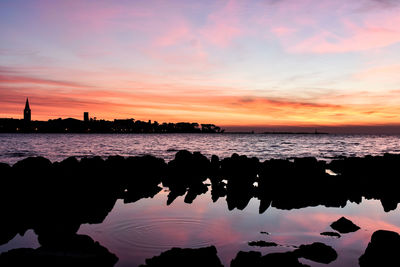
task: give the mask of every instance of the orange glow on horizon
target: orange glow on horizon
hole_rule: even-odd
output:
[[[399,17],[400,3],[366,0],[354,1],[272,1],[271,5],[258,1],[243,2],[236,0],[219,1],[211,5],[205,2],[178,1],[173,5],[157,1],[107,1],[103,2],[81,1],[56,1],[42,0],[39,5],[26,1],[0,1],[0,12],[4,19],[1,29],[5,37],[0,44],[0,117],[21,118],[26,97],[30,98],[33,121],[72,117],[82,119],[83,111],[98,119],[131,118],[144,121],[213,123],[223,127],[267,127],[288,126],[297,127],[316,126],[339,127],[348,125],[363,126],[400,125],[399,51],[400,43]]]
[[[102,91],[90,91],[74,93],[62,93],[54,94],[43,97],[39,89],[38,95],[29,96],[33,120],[42,120],[71,117],[81,119],[85,111],[89,112],[90,116],[98,119],[133,118],[137,120],[167,122],[175,122],[186,121],[204,123],[213,123],[218,125],[245,126],[306,126],[319,125],[330,126],[353,125],[385,125],[396,124],[399,120],[400,107],[394,107],[363,105],[352,106],[348,105],[337,105],[318,103],[298,102],[282,99],[270,99],[261,97],[248,99],[240,96],[183,96],[144,94],[122,93]],[[25,97],[21,94],[13,102],[3,104],[1,117],[8,117],[21,118],[24,105]]]

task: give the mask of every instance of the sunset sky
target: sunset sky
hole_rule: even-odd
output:
[[[84,110],[99,119],[129,118],[174,122],[185,121],[217,124],[221,126],[244,126],[262,128],[286,126],[355,126],[400,125],[400,0],[274,0],[242,1],[208,0],[196,1],[108,0],[58,0],[38,1],[1,0],[0,8],[0,117],[21,118],[26,96],[30,100],[33,121],[72,117],[82,119]]]

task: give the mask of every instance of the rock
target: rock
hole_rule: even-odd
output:
[[[190,266],[199,267],[209,266],[212,267],[223,267],[220,260],[217,255],[217,251],[215,246],[204,247],[204,248],[193,249],[185,248],[187,249],[177,248],[173,248],[170,250],[163,252],[158,256],[145,260],[146,264],[139,266],[146,267],[144,266],[151,267],[165,266],[184,267]]]
[[[265,266],[272,267],[279,267],[283,266],[288,267],[306,267],[309,265],[305,265],[299,262],[296,254],[292,252],[278,253],[271,253],[261,257],[261,253],[253,251],[247,252],[240,251],[236,256],[231,262],[231,267],[261,267]]]
[[[307,245],[302,245],[297,249],[293,252],[299,257],[300,257],[313,261],[327,264],[337,259],[337,254],[335,250],[331,247],[322,243],[318,242],[317,242]]]
[[[230,267],[248,267],[246,266],[259,267],[261,264],[261,254],[260,252],[252,251],[247,252],[241,251],[239,251],[236,256],[231,262],[231,263]]]
[[[211,165],[210,161],[205,156],[198,152],[192,153],[186,150],[179,150],[176,154],[174,159],[170,161],[167,165],[166,171],[161,180],[164,187],[169,187],[170,193],[168,196],[167,205],[170,205],[177,197],[182,196],[188,191],[185,201],[187,203],[192,203],[197,196],[208,191],[208,187],[203,182],[209,177]]]
[[[254,241],[248,242],[249,247],[250,246],[267,247],[274,247],[279,245],[273,242],[268,242],[260,240],[261,241]]]
[[[333,229],[339,232],[340,233],[347,233],[354,232],[360,229],[360,227],[356,225],[351,221],[345,218],[346,217],[341,217],[340,219],[334,222],[330,225],[332,229]]]
[[[76,235],[73,242],[69,246],[62,249],[49,247],[40,247],[36,249],[26,248],[13,249],[9,251],[5,252],[0,255],[0,266],[45,266],[43,267],[58,266],[66,267],[73,266],[90,266],[109,267],[114,266],[118,259],[115,255],[111,253],[105,248],[101,246],[98,242],[94,242],[90,237],[83,235]]]
[[[371,240],[366,249],[364,254],[359,258],[359,264],[361,267],[380,266],[391,267],[400,266],[400,259],[399,255],[400,249],[400,235],[395,232],[384,230],[379,230],[374,232],[371,238]]]
[[[320,235],[327,236],[335,237],[340,238],[341,236],[339,233],[335,232],[323,232],[321,233],[320,234]]]
[[[271,253],[266,255],[261,258],[261,266],[276,267],[283,267],[281,266],[290,267],[310,267],[307,265],[305,265],[299,262],[298,258],[296,254],[292,252],[287,252],[283,253]]]
[[[234,152],[230,158],[226,158],[221,161],[221,174],[227,181],[226,189],[227,195],[226,200],[228,205],[228,209],[232,210],[235,208],[242,210],[247,206],[250,200],[254,196],[255,190],[254,184],[257,179],[257,174],[259,166],[259,161],[256,157],[250,158],[246,156],[240,156]]]

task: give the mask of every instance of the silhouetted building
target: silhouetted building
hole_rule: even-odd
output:
[[[70,118],[64,119],[51,119],[47,121],[38,121],[40,120],[31,121],[31,111],[28,98],[27,97],[23,119],[4,119],[0,118],[0,132],[3,133],[26,132],[45,133],[223,133],[224,130],[213,124],[202,124],[186,122],[170,123],[165,122],[161,124],[156,121],[152,122],[151,120],[145,121],[136,120],[132,118],[128,119],[116,119],[113,121],[109,121],[101,119],[97,121],[96,117],[89,118],[89,112],[83,112],[83,120]]]
[[[25,107],[24,112],[24,121],[27,122],[31,122],[31,110],[29,104],[28,98],[27,98]]]
[[[84,112],[84,122],[89,122],[89,113],[88,112]]]

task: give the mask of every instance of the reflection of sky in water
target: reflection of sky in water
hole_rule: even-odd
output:
[[[365,200],[359,205],[348,202],[345,208],[326,208],[322,206],[295,210],[278,210],[270,207],[264,214],[258,214],[259,200],[252,199],[247,207],[242,211],[237,210],[229,211],[225,199],[219,199],[216,203],[212,203],[210,193],[200,196],[191,204],[183,203],[183,196],[176,199],[170,206],[166,206],[167,192],[161,192],[152,199],[143,199],[135,203],[123,204],[122,200],[118,200],[114,208],[102,224],[82,225],[78,233],[87,234],[118,256],[119,260],[116,266],[133,266],[143,263],[145,259],[157,255],[173,247],[190,247],[194,248],[211,245],[215,245],[218,251],[218,255],[227,267],[239,250],[259,250],[264,254],[272,252],[293,250],[293,246],[320,241],[331,246],[338,252],[338,259],[328,266],[358,266],[358,258],[363,254],[373,232],[379,229],[385,229],[400,232],[400,217],[397,211],[385,213],[379,201],[371,200]],[[329,237],[321,236],[320,232],[333,230],[328,225],[344,215],[362,228],[355,233],[343,234],[340,239]],[[18,236],[6,245],[0,246],[0,251],[6,251],[12,248],[19,247],[39,246],[31,229],[23,238]],[[283,246],[262,248],[248,246],[247,242],[258,240],[273,241]],[[301,259],[301,261],[312,266],[327,266]],[[260,231],[267,231],[270,235],[261,234]]]
[[[373,232],[379,229],[386,229],[400,232],[399,217],[397,210],[385,214],[379,201],[369,200],[364,200],[360,206],[350,202],[345,208],[331,208],[317,207],[286,211],[270,208],[263,214],[258,214],[259,201],[253,198],[244,211],[234,210],[229,212],[224,198],[213,204],[208,193],[198,198],[191,205],[183,203],[183,198],[179,198],[170,206],[166,206],[166,193],[158,194],[154,199],[142,199],[136,203],[124,205],[122,201],[118,201],[114,209],[101,225],[82,225],[79,232],[89,235],[116,254],[120,259],[117,266],[126,266],[143,263],[145,258],[151,257],[172,247],[198,247],[210,245],[216,245],[219,255],[225,266],[229,266],[231,260],[239,250],[259,250],[264,254],[269,252],[293,250],[292,246],[315,242],[323,242],[333,247],[339,254],[338,259],[328,266],[358,266],[358,259],[364,251]],[[333,230],[328,226],[342,216],[347,216],[363,229],[354,233],[344,234],[339,239],[321,236],[320,232]],[[283,246],[272,248],[265,248],[249,247],[246,242],[254,240],[263,240],[275,242]],[[260,231],[268,231],[270,235],[260,234]],[[320,264],[306,261],[314,267]]]

